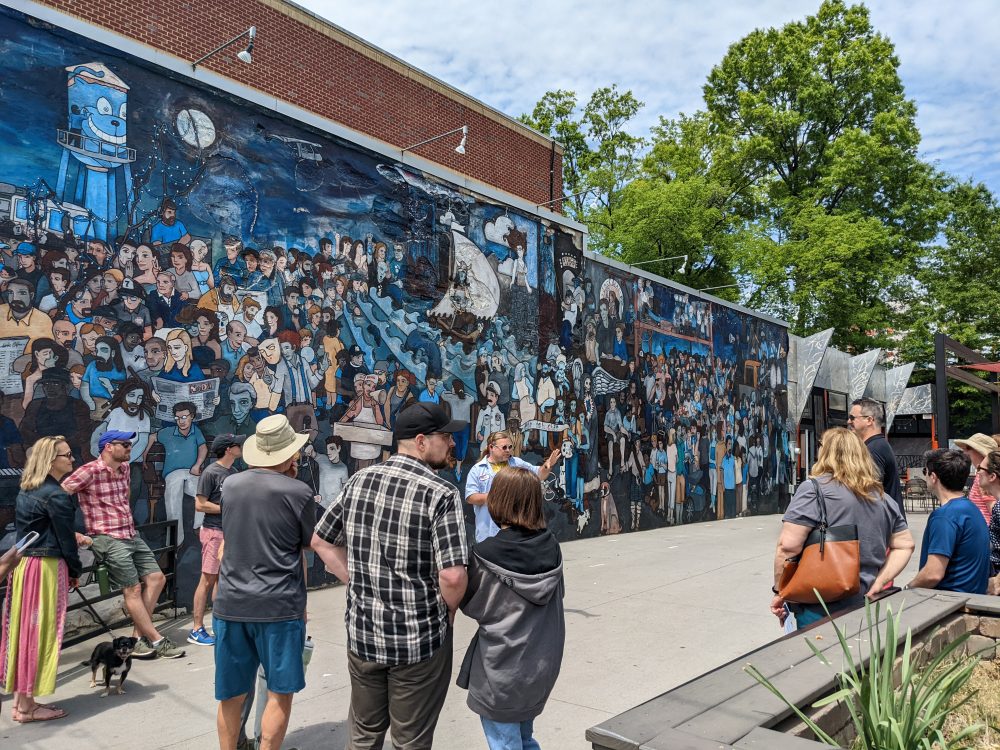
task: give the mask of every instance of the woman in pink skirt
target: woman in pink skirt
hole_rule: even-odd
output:
[[[36,543],[24,551],[22,558],[11,575],[4,604],[0,642],[0,684],[5,692],[14,692],[13,720],[22,723],[51,720],[66,717],[66,712],[56,706],[36,702],[35,697],[54,693],[69,587],[75,586],[82,569],[74,527],[76,501],[62,489],[58,482],[73,469],[73,456],[69,446],[62,436],[42,437],[34,444],[22,475],[21,489],[16,501],[15,520],[17,539],[35,531],[40,535]]]

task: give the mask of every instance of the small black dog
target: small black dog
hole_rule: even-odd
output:
[[[137,643],[137,639],[133,637],[115,637],[113,641],[101,643],[96,646],[87,664],[91,667],[92,675],[91,688],[97,687],[96,675],[99,668],[103,668],[104,691],[100,697],[106,697],[110,694],[112,675],[120,673],[117,691],[119,695],[124,694],[123,685],[131,667],[132,653]]]

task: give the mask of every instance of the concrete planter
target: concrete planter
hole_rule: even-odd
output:
[[[794,704],[803,708],[834,692],[836,670],[823,665],[804,642],[806,637],[837,666],[844,661],[833,624],[825,622],[810,629],[784,637],[587,730],[586,736],[596,750],[708,750],[745,749],[790,750],[829,747],[812,739],[812,733],[784,703],[743,671],[745,664],[752,663]],[[917,662],[926,663],[962,633],[970,633],[966,653],[987,649],[986,658],[995,657],[1000,634],[1000,602],[998,598],[919,589],[902,592],[882,600],[881,622],[889,608],[897,612],[903,604],[900,640],[911,630]],[[825,731],[846,745],[853,741],[853,725],[843,704],[836,704],[805,712]],[[864,610],[856,610],[836,618],[836,625],[852,637],[856,664],[867,662],[870,652]]]

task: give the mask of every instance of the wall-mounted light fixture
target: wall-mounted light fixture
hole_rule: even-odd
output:
[[[411,151],[423,145],[460,132],[463,134],[460,142],[454,150],[457,154],[464,155],[466,150],[468,131],[468,126],[464,125],[459,128],[434,136],[402,149],[401,154],[407,151]]]
[[[629,264],[631,266],[639,266],[656,263],[683,258],[683,261],[680,267],[675,273],[682,275],[686,273],[686,266],[688,262],[689,256],[685,254],[683,255],[652,259]]]
[[[739,287],[742,285],[733,283],[735,284],[731,284],[716,286],[708,287],[699,289],[698,291],[705,291],[722,289],[729,288]]]
[[[192,68],[195,69],[198,65],[219,52],[227,48],[245,36],[248,37],[247,47],[236,55],[237,59],[247,64],[252,63],[252,53],[257,30],[256,26],[252,26],[248,29],[213,50],[192,63]]]
[[[570,195],[564,195],[546,202],[536,204],[536,208],[545,206],[549,206],[555,203],[584,195],[597,189],[592,187]]]

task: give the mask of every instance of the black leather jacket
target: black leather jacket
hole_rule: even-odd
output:
[[[33,531],[37,531],[40,536],[37,542],[23,552],[25,556],[62,558],[67,562],[69,578],[78,578],[83,570],[79,555],[74,530],[75,517],[77,504],[75,498],[64,491],[56,480],[50,476],[35,490],[20,490],[16,500],[15,519],[16,534],[18,539]]]

